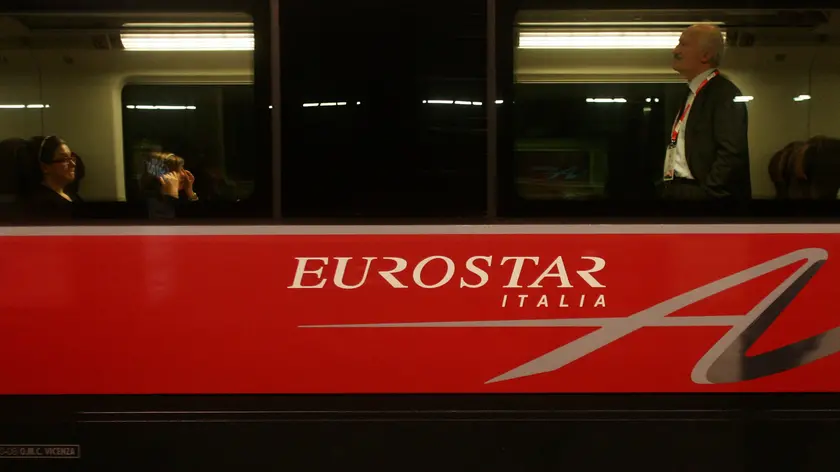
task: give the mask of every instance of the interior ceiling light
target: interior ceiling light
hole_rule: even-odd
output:
[[[588,103],[627,103],[627,100],[624,98],[587,98],[586,101]]]
[[[540,31],[522,31],[519,35],[519,49],[673,49],[678,43],[682,31]]]
[[[196,106],[169,105],[126,105],[126,109],[143,110],[196,110]]]
[[[328,107],[345,106],[349,103],[343,100],[342,102],[318,102],[304,103],[303,106],[304,108],[319,107]],[[357,101],[356,103],[358,106],[361,102]]]
[[[125,50],[134,51],[252,51],[254,47],[254,36],[252,24],[248,23],[126,23],[121,32],[121,41]]]
[[[243,22],[193,22],[161,23],[153,22],[143,23],[138,22],[134,23],[127,23],[123,24],[123,28],[144,28],[161,29],[170,28],[174,29],[195,28],[237,28],[250,29],[253,27],[253,23]]]
[[[588,21],[584,23],[579,22],[547,21],[540,21],[538,22],[522,22],[518,24],[521,26],[534,26],[539,27],[552,26],[575,27],[580,27],[583,23],[587,26],[614,27],[638,27],[642,26],[671,27],[678,27],[676,26],[686,27],[698,24],[709,24],[719,26],[724,26],[725,22],[717,22],[711,21],[703,22],[681,21],[635,21],[631,22],[623,21],[604,21],[600,22],[594,21]]]
[[[0,109],[39,109],[50,108],[50,104],[0,104]]]
[[[431,100],[423,100],[423,104],[429,104],[460,105],[465,105],[482,106],[483,102],[479,101],[461,100],[445,100],[433,99]]]

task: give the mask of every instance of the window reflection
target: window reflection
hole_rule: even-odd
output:
[[[325,0],[285,3],[280,12],[282,95],[282,187],[283,215],[310,217],[378,216],[455,216],[482,215],[485,206],[486,158],[486,19],[483,0],[458,1],[386,2],[371,0],[341,4]]]
[[[186,166],[196,177],[196,190],[204,201],[224,201],[233,202],[247,199],[254,190],[255,165],[257,156],[256,129],[253,118],[254,94],[252,85],[142,85],[132,84],[124,87],[122,92],[123,112],[123,136],[127,195],[130,200],[144,198],[141,181],[146,174],[145,164],[149,152],[169,152],[184,157]]]
[[[649,198],[653,196],[659,152],[668,134],[667,113],[677,108],[682,88],[677,84],[584,84],[580,83],[540,84],[524,84],[516,86],[517,137],[515,156],[517,164],[517,184],[519,195],[528,199]]]
[[[832,23],[840,11],[808,11],[784,12],[766,9],[746,11],[626,11],[620,12],[520,11],[514,42],[515,83],[515,177],[519,198],[530,200],[603,199],[656,199],[672,127],[685,103],[688,82],[674,71],[673,52],[681,32],[694,23],[713,24],[722,28],[726,46],[719,72],[738,88],[731,101],[748,114],[749,192],[753,199],[775,199],[779,188],[797,187],[794,182],[783,185],[778,180],[789,174],[771,173],[771,158],[793,143],[812,142],[811,153],[801,162],[804,174],[791,173],[812,184],[819,180],[819,190],[787,192],[785,198],[835,197],[840,189],[840,168],[832,163],[840,159],[835,143],[840,136],[840,37]],[[716,137],[720,130],[713,119],[694,134]]]
[[[264,215],[271,189],[260,171],[270,165],[268,124],[256,119],[256,102],[268,87],[253,85],[255,77],[266,77],[255,70],[254,37],[262,34],[262,25],[256,30],[251,13],[189,12],[181,13],[141,12],[120,7],[110,11],[17,11],[0,16],[0,23],[8,26],[0,68],[0,122],[4,181],[0,193],[11,204],[5,214],[16,221],[55,220],[57,214],[75,219],[149,218],[148,201],[139,182],[151,180],[173,192],[158,192],[155,197],[173,197],[166,201],[169,215],[180,217],[222,216],[218,209],[230,210],[223,216],[246,216],[245,210],[258,209]],[[177,155],[185,162],[176,182],[172,174],[152,175],[143,167],[153,151]],[[72,154],[75,164],[75,176],[68,170],[62,180],[57,164]]]

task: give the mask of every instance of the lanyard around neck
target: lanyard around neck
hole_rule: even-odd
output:
[[[684,122],[696,96],[708,83],[711,80],[719,74],[718,70],[713,70],[698,86],[696,90],[690,95],[682,112],[674,124],[671,135],[671,144],[674,145],[676,144]]]

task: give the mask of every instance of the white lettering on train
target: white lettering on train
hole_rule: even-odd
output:
[[[45,455],[47,456],[68,457],[72,457],[76,456],[76,451],[74,448],[66,447],[51,447],[45,449]]]
[[[293,284],[287,288],[323,288],[326,283],[326,278],[316,285],[303,285],[303,278],[305,274],[312,274],[320,278],[323,272],[324,266],[328,264],[329,260],[328,258],[316,258],[300,257],[295,259],[298,261],[298,267],[295,273]],[[306,270],[306,264],[310,261],[321,261],[324,265],[315,270]]]
[[[347,290],[358,289],[364,286],[373,271],[393,288],[408,288],[409,275],[403,274],[409,267],[409,261],[399,257],[359,257],[364,264],[359,280],[346,281],[348,266],[361,266],[353,263],[354,257],[296,257],[297,265],[290,289],[318,289],[327,287],[330,277],[324,271],[335,260],[332,283],[335,287]],[[449,257],[441,255],[431,255],[415,263],[410,273],[410,279],[414,286],[426,289],[433,289],[446,286],[459,274],[459,267],[463,267],[463,275],[457,278],[459,288],[478,289],[490,283],[490,270],[493,266],[493,256],[480,255],[471,257],[461,264]],[[540,275],[528,283],[526,288],[552,288],[543,286],[544,280],[552,278],[558,279],[556,288],[573,288],[581,282],[591,288],[607,288],[592,275],[606,268],[606,260],[598,257],[580,257],[575,260],[575,264],[583,264],[574,270],[578,280],[574,284],[562,255],[557,257],[541,271]],[[540,269],[540,258],[535,256],[501,257],[499,267],[511,267],[504,289],[523,289],[522,280],[526,262],[531,262],[535,268]],[[583,306],[583,301],[578,305]]]
[[[489,276],[487,272],[476,265],[476,261],[483,260],[487,262],[488,269],[492,263],[492,256],[473,256],[467,260],[466,265],[467,270],[479,277],[479,283],[475,284],[470,284],[463,278],[460,279],[460,288],[479,288],[487,284],[489,280]]]
[[[713,281],[628,315],[604,317],[548,317],[500,320],[440,321],[335,324],[331,325],[301,325],[300,328],[471,328],[555,328],[560,327],[595,328],[585,335],[560,346],[490,379],[486,383],[502,382],[556,371],[580,359],[640,330],[655,327],[727,327],[723,335],[696,363],[691,373],[691,380],[698,384],[718,384],[751,380],[777,374],[840,353],[840,326],[761,353],[748,354],[751,348],[772,325],[827,260],[829,252],[820,248],[806,248],[786,254]],[[743,315],[710,314],[690,316],[669,316],[679,310],[778,270],[805,261],[796,270]],[[519,299],[519,307],[524,307],[530,294],[518,294],[518,296],[503,295],[502,306]],[[551,295],[547,294],[535,304],[540,307],[548,306]],[[595,302],[595,306],[605,306],[605,299],[602,293]],[[578,303],[582,307],[587,299],[582,295]],[[567,306],[565,299],[561,293],[559,303]],[[591,272],[598,268],[600,263],[596,262]],[[509,285],[517,285],[513,278]]]
[[[432,256],[422,260],[415,268],[413,272],[413,279],[416,285],[428,289],[438,288],[444,285],[451,280],[455,273],[455,263],[450,259],[443,256]],[[437,283],[430,285],[425,284],[422,279],[422,274],[423,268],[425,268],[427,264],[436,259],[444,261],[446,268],[446,273]]]
[[[540,295],[535,304],[529,294],[519,294],[514,297],[518,298],[518,304],[514,299],[510,299],[511,303],[510,307],[517,308],[528,308],[530,307],[543,308],[553,307],[558,308],[568,308],[572,306],[579,308],[601,308],[606,307],[606,299],[604,294],[599,294],[593,303],[586,305],[586,294],[580,294],[579,296],[562,294],[553,297],[546,294]],[[501,307],[506,309],[509,305],[509,296],[506,294],[502,296]]]

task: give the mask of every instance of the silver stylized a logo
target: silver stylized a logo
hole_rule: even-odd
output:
[[[478,327],[595,327],[599,329],[500,375],[486,382],[493,383],[555,371],[642,328],[667,326],[676,327],[726,326],[731,328],[696,364],[691,374],[692,381],[699,384],[722,384],[760,378],[807,364],[840,351],[840,326],[815,336],[754,356],[749,356],[745,353],[773,323],[827,260],[829,254],[823,249],[811,248],[796,251],[733,274],[667,300],[627,317],[576,319],[557,319],[443,322],[319,325],[299,326],[303,328],[443,328]],[[733,316],[697,316],[669,317],[672,313],[704,299],[800,261],[807,261],[745,314]]]

